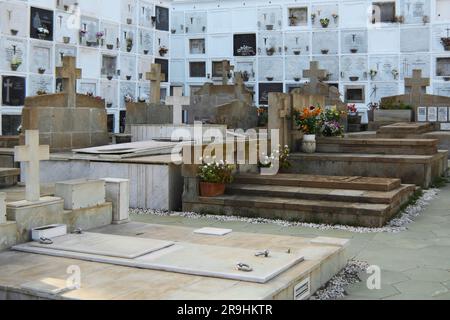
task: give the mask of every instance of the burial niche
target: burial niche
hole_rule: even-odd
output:
[[[49,41],[53,41],[53,23],[54,15],[53,11],[32,7],[30,9],[30,37],[36,39]]]
[[[364,103],[365,101],[365,87],[363,86],[345,86],[345,102],[348,103]]]
[[[233,39],[234,47],[234,56],[255,56],[256,54],[256,34],[235,34]]]
[[[395,1],[375,1],[373,2],[372,3],[372,23],[394,23],[396,19],[396,6]]]
[[[25,77],[6,76],[2,76],[2,106],[23,106],[25,98]]]
[[[206,64],[205,62],[201,62],[195,61],[197,62],[189,62],[189,74],[191,78],[205,78],[206,76]]]

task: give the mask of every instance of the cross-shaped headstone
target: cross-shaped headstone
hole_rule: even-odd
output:
[[[156,104],[160,103],[161,97],[160,87],[160,83],[165,80],[165,74],[161,73],[161,65],[159,64],[152,64],[151,67],[151,72],[147,72],[146,75],[146,80],[150,80],[151,83],[150,94],[151,95],[150,100],[151,103],[156,103]]]
[[[180,87],[174,87],[173,90],[173,96],[166,97],[166,105],[172,105],[173,107],[173,123],[174,125],[178,125],[182,124],[182,106],[186,106],[190,105],[190,97],[184,96],[183,95],[183,89]]]
[[[311,61],[310,64],[310,69],[308,70],[304,70],[303,73],[303,77],[305,78],[309,78],[310,85],[312,90],[314,90],[321,79],[324,79],[327,75],[327,71],[322,69],[319,69],[319,65],[318,61]]]
[[[279,116],[282,120],[283,125],[282,132],[282,137],[279,137],[283,139],[282,144],[283,146],[289,144],[289,120],[291,117],[292,110],[290,104],[290,100],[286,98],[284,98],[282,103],[284,103],[282,107],[279,111]]]
[[[428,78],[422,78],[422,70],[418,69],[414,69],[416,70],[413,70],[413,77],[411,78],[405,78],[405,87],[410,87],[411,89],[411,95],[413,100],[418,99],[420,99],[420,97],[422,93],[422,88],[425,87],[425,88],[430,85],[430,79]],[[420,103],[420,101],[414,101],[415,104],[415,102]]]
[[[10,93],[11,89],[13,86],[13,84],[10,79],[7,79],[5,83],[4,82],[4,86],[6,89],[6,101],[4,102],[10,103]]]
[[[25,146],[15,146],[14,157],[16,162],[23,162],[25,167],[26,177],[26,200],[30,202],[35,202],[40,200],[40,160],[48,160],[50,156],[49,147],[48,145],[42,146],[39,145],[39,130],[27,130],[25,133]]]
[[[68,108],[76,108],[76,83],[77,79],[82,79],[82,70],[76,68],[76,58],[71,56],[63,56],[63,67],[56,67],[56,75],[58,78],[62,78],[63,82],[63,88],[64,92],[68,94]]]
[[[229,71],[230,73],[233,69],[234,71],[234,66],[231,66],[229,60],[223,60],[222,63],[222,84],[227,86],[229,78],[228,77]]]

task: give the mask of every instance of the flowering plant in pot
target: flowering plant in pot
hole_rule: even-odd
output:
[[[203,197],[213,197],[221,195],[225,193],[226,184],[232,183],[234,179],[233,174],[235,166],[228,163],[224,161],[217,161],[214,157],[211,161],[203,161],[203,164],[199,166],[198,173],[200,180],[200,195]]]
[[[50,32],[46,27],[42,26],[38,28],[37,27],[37,32],[39,39],[44,40],[50,33]]]
[[[10,66],[11,64],[11,70],[13,71],[17,71],[20,66],[22,63],[21,59],[16,56],[14,56],[11,61]]]
[[[358,116],[358,111],[356,105],[354,104],[349,104],[347,105],[348,117],[348,123],[351,124],[361,124],[361,120],[362,118],[359,114]]]
[[[262,152],[263,160],[258,163],[258,167],[261,169],[262,168],[273,168],[275,163],[279,162],[278,163],[278,168],[281,170],[287,170],[291,168],[292,166],[291,162],[289,161],[290,155],[290,149],[287,145],[282,148],[279,144],[278,148],[273,150],[271,155],[266,155]]]
[[[314,153],[316,149],[316,133],[318,132],[320,124],[320,117],[322,113],[322,110],[320,106],[311,106],[309,107],[304,107],[300,109],[296,109],[293,114],[295,123],[298,129],[304,133],[303,141],[302,146],[302,151],[306,153]]]
[[[320,19],[320,23],[323,28],[327,28],[329,26],[330,20],[327,18],[322,18],[324,19]]]
[[[341,112],[336,109],[328,109],[323,112],[320,116],[320,126],[319,131],[322,136],[329,137],[344,136],[344,127],[340,123],[341,115],[346,112]]]
[[[129,37],[127,38],[126,39],[126,50],[127,52],[131,52],[133,47],[133,39]]]
[[[104,38],[104,32],[100,31],[96,33],[97,45],[101,45],[102,46],[104,45],[104,41],[103,36]]]
[[[450,37],[442,37],[441,39],[441,43],[443,46],[445,51],[450,51]]]

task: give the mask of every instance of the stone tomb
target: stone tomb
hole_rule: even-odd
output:
[[[76,58],[64,55],[63,62],[63,67],[57,69],[57,75],[63,79],[63,93],[50,94],[26,98],[24,107],[22,113],[22,120],[23,130],[39,130],[39,134],[40,142],[50,146],[50,151],[68,151],[74,149],[107,144],[109,141],[109,134],[107,128],[107,117],[104,100],[100,100],[84,95],[76,94],[76,80],[81,78],[81,70],[76,68]]]

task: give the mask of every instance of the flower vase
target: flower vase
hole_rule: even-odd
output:
[[[214,197],[222,195],[225,193],[225,184],[221,183],[214,183],[200,182],[200,195],[203,197]]]
[[[306,134],[305,134],[303,138],[302,145],[302,152],[310,154],[315,153],[317,145],[316,144],[316,135]]]

